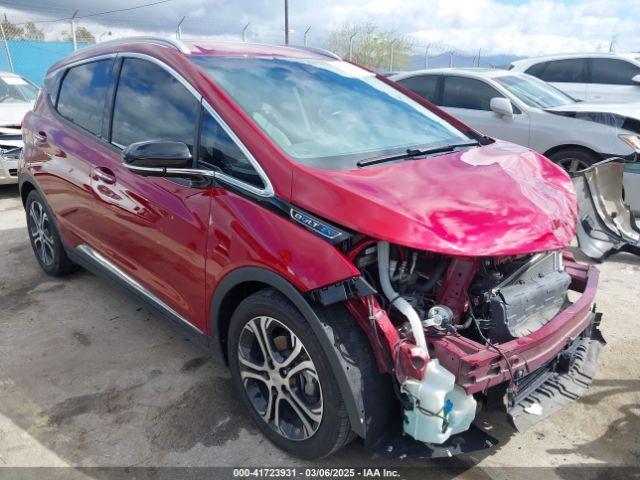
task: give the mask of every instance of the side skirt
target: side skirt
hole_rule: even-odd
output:
[[[148,290],[133,278],[94,249],[88,245],[82,244],[75,248],[65,247],[66,252],[71,260],[99,277],[107,279],[142,301],[156,312],[169,321],[170,326],[183,336],[199,346],[209,350],[209,338],[205,333],[195,326]]]

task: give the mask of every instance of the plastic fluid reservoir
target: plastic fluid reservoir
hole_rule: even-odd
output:
[[[408,395],[414,407],[412,410],[405,410],[404,432],[419,441],[430,443],[440,444],[444,442],[453,434],[459,433],[468,429],[475,416],[476,410],[476,402],[473,396],[466,394],[463,389],[455,385],[455,376],[440,365],[437,359],[429,359],[423,380],[408,379],[402,384],[402,388]]]

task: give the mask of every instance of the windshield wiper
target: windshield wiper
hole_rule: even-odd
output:
[[[362,160],[357,162],[357,167],[363,167],[395,160],[426,156],[442,153],[452,152],[459,148],[478,146],[479,142],[471,142],[466,143],[447,145],[424,150],[416,149],[407,149],[405,152],[371,158],[372,159]]]

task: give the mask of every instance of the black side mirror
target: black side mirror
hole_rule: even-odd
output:
[[[186,144],[182,142],[158,140],[153,140],[149,141],[137,142],[125,148],[122,153],[124,163],[132,167],[145,167],[145,169],[189,168],[192,164],[192,156]]]

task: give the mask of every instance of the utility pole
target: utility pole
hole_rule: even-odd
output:
[[[450,50],[452,51],[449,51],[449,66],[450,68],[453,67],[453,56],[455,51],[454,50]]]
[[[70,20],[71,26],[71,34],[73,49],[75,52],[77,49],[76,28],[75,22],[75,18],[80,10],[76,10],[72,16]]]
[[[307,45],[307,35],[311,28],[311,26],[310,26],[305,30],[304,34],[303,43],[306,48]]]
[[[430,43],[426,45],[425,50],[425,69],[428,69],[429,67],[429,52],[431,44]]]
[[[355,33],[352,33],[349,39],[349,61],[352,61],[353,59],[353,42],[358,32],[356,31],[353,32]]]
[[[177,26],[176,33],[176,37],[179,41],[182,37],[182,30],[181,26],[184,21],[186,18],[186,16],[183,16],[181,20],[179,22]]]
[[[242,30],[242,42],[245,42],[245,33],[250,24],[250,22],[247,22],[247,23]]]
[[[288,4],[288,0],[284,0],[285,16],[285,45],[289,45],[289,23]]]
[[[477,59],[477,65],[478,69],[480,67],[481,51],[483,49],[479,48]]]
[[[7,40],[4,28],[2,22],[0,22],[0,29],[2,36],[5,51],[9,68],[10,71],[14,73],[14,69],[12,60]],[[6,19],[6,13],[5,15],[5,21]]]

